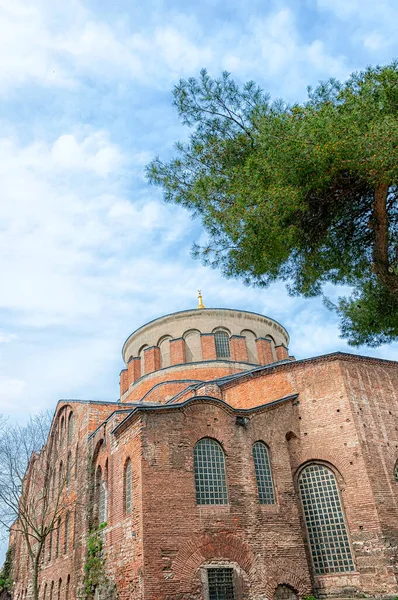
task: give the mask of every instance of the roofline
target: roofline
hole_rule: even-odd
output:
[[[155,318],[146,323],[135,330],[128,336],[123,344],[121,354],[124,362],[124,350],[127,343],[130,338],[141,330],[150,325],[165,318],[182,314],[186,313],[193,312],[200,310],[200,314],[206,311],[222,311],[239,312],[259,316],[265,319],[269,319],[277,324],[285,331],[287,337],[288,345],[290,342],[290,337],[288,332],[284,326],[278,321],[272,318],[260,313],[240,309],[226,308],[213,308],[208,307],[201,309],[193,308],[166,314]]]
[[[398,361],[383,359],[350,353],[338,351],[331,353],[292,361],[287,359],[265,365],[261,365],[253,369],[233,374],[213,380],[212,382],[222,387],[239,379],[244,378],[250,378],[265,371],[269,371],[279,369],[286,367],[294,368],[295,366],[307,363],[312,363],[325,361],[326,362],[342,359],[350,362],[361,361],[384,364],[387,366],[398,366]]]
[[[114,428],[111,433],[115,434],[123,425],[126,426],[131,418],[138,412],[158,411],[174,411],[185,408],[188,404],[206,401],[216,404],[225,409],[231,414],[242,415],[251,414],[288,401],[297,399],[300,394],[296,393],[253,407],[244,409],[233,407],[223,400],[210,396],[194,396],[180,403],[174,404],[168,404],[152,406],[143,404],[139,404],[131,411],[129,415]]]

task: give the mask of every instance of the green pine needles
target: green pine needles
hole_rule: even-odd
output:
[[[183,123],[191,129],[188,143],[177,143],[174,157],[168,163],[156,158],[147,168],[148,181],[163,188],[165,200],[183,205],[201,220],[208,234],[208,243],[204,247],[194,246],[193,253],[205,263],[221,269],[227,277],[238,277],[248,284],[266,286],[275,281],[285,281],[290,293],[309,297],[323,294],[326,283],[348,286],[347,296],[328,306],[340,314],[342,335],[351,345],[375,345],[398,340],[398,62],[382,67],[377,66],[353,75],[344,83],[331,79],[308,91],[308,100],[303,103],[289,104],[281,100],[273,103],[252,81],[240,88],[226,72],[218,79],[212,79],[204,69],[198,79],[181,80],[174,90],[174,105]]]

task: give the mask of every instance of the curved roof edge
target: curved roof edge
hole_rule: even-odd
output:
[[[253,315],[261,317],[265,319],[272,321],[278,325],[285,331],[288,342],[290,344],[290,336],[287,330],[280,322],[273,318],[263,314],[257,312],[234,308],[213,308],[208,307],[201,309],[193,308],[166,314],[155,318],[142,325],[132,332],[126,339],[123,344],[121,354],[122,352],[122,358],[124,357],[124,353],[125,347],[130,338],[141,330],[150,325],[165,318],[191,312],[194,313],[198,311],[201,313],[208,311],[220,311],[239,312]]]

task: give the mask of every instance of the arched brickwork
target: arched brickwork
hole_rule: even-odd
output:
[[[309,574],[303,571],[297,563],[291,560],[270,558],[270,561],[264,561],[262,557],[258,556],[255,561],[249,573],[251,584],[252,595],[255,598],[264,596],[269,599],[273,599],[277,586],[282,584],[287,585],[296,590],[299,596],[304,596],[311,593],[312,587]]]
[[[198,537],[193,537],[183,545],[174,560],[171,567],[174,574],[174,578],[181,582],[180,588],[181,592],[189,592],[194,584],[195,579],[195,575],[200,567],[204,564],[215,560],[230,561],[237,564],[245,573],[249,573],[254,562],[254,556],[250,547],[246,542],[235,535],[231,534],[211,534]]]

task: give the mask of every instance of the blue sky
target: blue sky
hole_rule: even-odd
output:
[[[202,289],[206,306],[236,307],[264,313],[286,325],[291,335],[291,351],[299,358],[348,348],[339,336],[337,319],[323,307],[321,299],[306,300],[289,297],[281,284],[264,291],[246,288],[240,282],[224,279],[216,272],[189,258],[191,243],[204,238],[200,227],[184,209],[162,203],[160,190],[147,186],[143,168],[155,155],[170,156],[174,142],[186,135],[171,105],[171,89],[180,77],[195,76],[203,66],[215,77],[226,68],[241,82],[252,78],[275,98],[304,99],[307,85],[332,76],[343,79],[351,72],[369,64],[386,63],[398,55],[396,31],[398,4],[393,0],[228,1],[212,0],[197,2],[148,0],[144,3],[121,1],[0,0],[0,412],[23,421],[28,413],[54,407],[59,398],[117,399],[122,342],[133,329],[158,315],[196,306],[196,289]],[[398,345],[371,350],[361,348],[360,353],[398,359]]]

